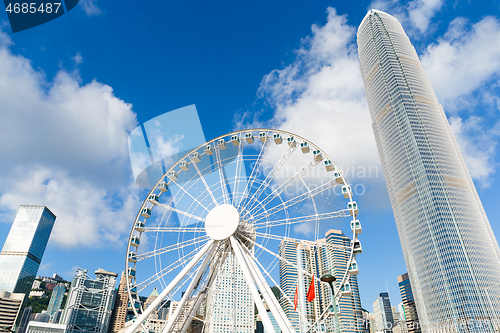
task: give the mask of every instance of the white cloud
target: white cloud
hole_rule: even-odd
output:
[[[77,52],[75,56],[73,57],[72,58],[73,62],[74,60],[75,66],[76,66],[80,65],[83,61],[83,57],[82,57],[80,52]]]
[[[305,39],[301,48],[297,52],[297,58],[292,64],[280,70],[275,70],[264,77],[259,92],[260,96],[266,96],[268,101],[277,109],[274,118],[270,121],[270,125],[294,132],[314,142],[332,157],[335,163],[344,169],[352,165],[370,167],[380,165],[371,125],[371,121],[364,94],[364,88],[359,69],[359,62],[354,43],[355,28],[347,25],[345,16],[339,16],[333,8],[328,8],[328,23],[321,27],[314,25],[312,29],[312,36]]]
[[[128,234],[140,202],[137,196],[139,189],[133,185],[127,146],[128,133],[138,125],[131,105],[114,96],[112,88],[95,80],[82,86],[80,77],[60,69],[52,82],[46,81],[44,73],[34,70],[29,60],[21,56],[12,54],[9,48],[5,45],[0,48],[0,139],[3,143],[0,147],[0,214],[2,221],[11,222],[20,204],[46,205],[58,216],[50,241],[63,246],[105,246],[121,244],[118,240]]]
[[[98,7],[97,2],[97,0],[80,0],[79,3],[81,6],[81,7],[87,15],[88,16],[100,15],[102,14],[102,10]]]

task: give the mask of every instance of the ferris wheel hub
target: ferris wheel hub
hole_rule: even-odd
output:
[[[240,218],[238,211],[235,207],[229,204],[222,204],[217,206],[210,211],[207,216],[205,224],[205,230],[207,234],[211,239],[216,240],[222,240],[228,238],[234,234],[238,226]]]

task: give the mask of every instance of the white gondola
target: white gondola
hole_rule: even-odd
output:
[[[198,163],[201,162],[200,156],[198,152],[193,152],[195,153],[192,153],[190,157],[191,159],[194,163]]]
[[[276,144],[280,144],[282,143],[282,139],[280,134],[279,133],[275,133],[273,136],[274,141]]]
[[[357,264],[355,260],[353,260],[349,266],[349,272],[351,275],[355,275],[359,273],[359,269]]]
[[[143,208],[141,211],[141,215],[146,218],[149,218],[151,215],[151,209],[150,209],[146,207],[147,208]]]
[[[128,270],[129,276],[135,277],[136,276],[136,272],[135,268],[131,267],[129,267],[129,272]]]
[[[248,144],[249,142],[249,144],[254,142],[254,137],[252,133],[249,132],[245,134],[245,138],[247,142]]]
[[[359,210],[356,202],[354,201],[350,202],[349,201],[347,208],[348,206],[348,208],[350,215],[356,214],[356,216],[359,212]]]
[[[145,229],[145,223],[141,221],[138,221],[135,226],[135,230],[139,232],[143,232]]]
[[[140,244],[140,238],[137,236],[133,236],[131,240],[131,245],[135,247],[138,247]]]
[[[137,256],[135,252],[131,251],[130,251],[128,255],[128,261],[131,262],[136,262],[137,260]]]
[[[345,185],[343,186],[342,187],[342,191],[344,198],[348,198],[352,196],[352,191],[350,186],[349,185]]]
[[[309,146],[307,142],[303,142],[300,144],[301,150],[304,153],[309,153],[310,149]]]
[[[342,295],[346,296],[351,295],[351,290],[350,285],[349,283],[345,283],[347,284],[342,285],[340,289]]]
[[[187,161],[183,160],[184,161],[181,161],[179,165],[181,170],[184,171],[188,171],[189,169],[189,165]]]
[[[161,182],[159,183],[157,188],[162,192],[167,192],[168,190],[168,184],[165,182]]]
[[[231,142],[232,142],[234,146],[238,146],[240,144],[240,140],[238,135],[233,135],[231,138]]]
[[[330,171],[334,171],[334,167],[333,163],[329,160],[325,160],[325,162],[324,162],[326,170],[330,172]]]
[[[356,254],[361,254],[362,252],[362,248],[359,240],[355,240],[354,242],[354,246],[353,253]],[[351,245],[352,243],[354,241],[351,241]]]
[[[262,143],[265,143],[267,140],[267,136],[266,132],[260,132],[259,137]]]
[[[213,150],[211,145],[206,145],[204,148],[204,152],[208,155],[213,155]]]
[[[344,181],[340,172],[341,171],[337,171],[335,172],[334,173],[334,178],[336,183],[339,184],[344,184]]]
[[[359,234],[362,233],[362,228],[360,223],[359,220],[355,219],[357,220],[351,221],[351,229],[355,234]]]
[[[156,194],[153,194],[149,195],[148,199],[151,203],[155,204],[159,202],[159,196]]]
[[[225,150],[227,147],[226,143],[224,139],[219,139],[217,143],[217,146],[220,148],[218,149]]]
[[[323,160],[323,158],[322,154],[320,150],[314,150],[313,152],[313,156],[315,161],[319,161]]]
[[[288,137],[287,140],[289,146],[292,147],[296,147],[296,142],[294,138],[292,137]]]
[[[168,175],[168,176],[171,180],[176,181],[178,180],[178,175],[176,171],[173,170],[169,172]]]

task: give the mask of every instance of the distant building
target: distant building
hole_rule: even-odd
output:
[[[46,297],[45,295],[45,291],[43,290],[33,290],[29,292],[29,297]]]
[[[56,217],[46,206],[20,206],[4,245],[0,254],[0,290],[16,293],[21,293],[28,294],[31,289],[53,227]]]
[[[63,285],[57,285],[53,290],[49,303],[47,310],[47,312],[51,317],[60,309],[64,296],[66,289]]]
[[[379,296],[373,304],[374,313],[375,319],[375,327],[376,331],[392,332],[392,328],[394,325],[394,321],[392,309],[388,292],[384,292],[379,294]]]
[[[32,288],[30,289],[40,289],[41,281],[36,279],[35,279],[32,285]]]
[[[297,270],[296,267],[300,267],[304,271],[313,273],[316,277],[320,277],[327,272],[335,276],[337,280],[334,284],[336,288],[340,288],[341,278],[347,269],[351,240],[338,230],[329,230],[326,234],[324,239],[320,239],[315,242],[309,241],[298,241],[291,239],[282,240],[279,247],[279,255],[286,260],[281,260],[279,264],[280,280],[280,286],[284,293],[293,299],[297,287],[298,291],[298,300],[297,311],[294,311],[294,305],[284,298],[281,299],[281,305],[283,309],[296,331],[305,332],[311,324],[316,322],[324,312],[329,310],[331,305],[331,290],[329,286],[316,279],[315,288],[316,298],[311,302],[306,302],[306,295],[311,282],[310,276]],[[338,304],[339,316],[339,322],[342,332],[351,333],[359,333],[364,332],[362,311],[356,274],[352,274],[344,286],[346,293]],[[330,316],[326,323],[326,332],[336,332],[334,316]]]
[[[50,322],[56,324],[58,324],[60,320],[63,313],[63,311],[64,310],[60,309],[55,312],[55,313],[52,317]]]
[[[111,317],[109,329],[109,333],[118,333],[125,325],[129,321],[133,319],[135,315],[130,305],[129,301],[129,297],[127,291],[127,286],[125,272],[122,272],[117,292],[116,299],[113,311]]]
[[[26,333],[65,333],[67,332],[66,327],[65,325],[54,324],[52,323],[36,322],[33,321],[29,323],[27,328]]]
[[[11,330],[18,318],[19,313],[25,297],[25,293],[13,293],[6,291],[0,291],[0,332],[8,332]]]
[[[98,333],[107,333],[109,326],[111,314],[114,305],[115,295],[116,273],[108,272],[100,268],[95,273],[97,279],[91,279],[87,274],[87,270],[78,269],[76,274],[72,281],[64,313],[60,322],[67,326],[67,333],[87,332]]]
[[[48,323],[50,320],[50,316],[45,310],[40,313],[35,314],[34,319],[35,322],[39,322]]]
[[[29,322],[30,321],[30,317],[32,313],[32,307],[30,306],[26,308],[25,308],[21,317],[16,333],[25,333]]]
[[[398,281],[402,302],[403,314],[404,320],[408,329],[409,333],[420,333],[421,331],[418,315],[411,286],[408,273],[398,276]]]
[[[52,277],[54,280],[59,281],[64,281],[64,279],[60,276],[58,274],[54,273]]]
[[[54,290],[54,288],[59,284],[55,283],[49,282],[51,283],[46,283],[45,288],[47,290]]]

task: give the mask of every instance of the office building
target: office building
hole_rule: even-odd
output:
[[[307,302],[306,297],[311,281],[311,277],[302,272],[306,271],[320,277],[327,272],[339,278],[334,283],[336,288],[340,288],[341,279],[346,271],[350,253],[351,240],[338,230],[328,230],[325,239],[320,239],[316,242],[285,239],[279,245],[279,255],[285,259],[280,261],[280,288],[293,299],[297,287],[298,291],[298,300],[297,311],[294,311],[294,305],[290,303],[283,297],[281,301],[282,308],[297,332],[306,332],[310,325],[318,321],[322,313],[330,308],[331,300],[331,288],[325,283],[315,282],[315,292],[316,298],[311,302]],[[358,333],[364,332],[362,311],[356,275],[350,275],[345,287],[349,288],[351,293],[343,295],[338,306],[340,314],[339,324],[342,332]],[[331,315],[326,322],[326,332],[335,332],[335,319]],[[296,266],[302,269],[297,271]]]
[[[249,288],[239,264],[235,257],[230,253],[227,257],[218,274],[214,283],[214,287],[208,293],[207,299],[206,316],[210,318],[210,326],[209,331],[213,333],[223,333],[229,331],[243,333],[252,333],[255,331],[254,322],[254,303]]]
[[[389,294],[386,292],[380,293],[378,297],[373,304],[374,313],[375,321],[375,327],[376,331],[391,332],[394,325],[394,321],[392,307],[390,301]]]
[[[30,321],[27,327],[26,333],[66,333],[68,328],[64,325],[55,324],[51,323],[40,322]]]
[[[51,318],[60,308],[66,291],[65,287],[63,285],[59,284],[53,290],[49,303],[47,310],[47,312]]]
[[[472,318],[477,321],[498,319],[500,306],[489,305],[487,292],[493,301],[500,298],[500,250],[472,180],[443,109],[438,101],[414,48],[399,22],[392,16],[378,10],[370,10],[362,21],[357,34],[360,67],[372,121],[372,125],[384,173],[419,318],[424,331],[439,331],[456,330],[457,325]],[[474,326],[468,329],[472,332],[494,331],[491,324]]]
[[[19,325],[17,328],[16,333],[25,333],[29,322],[30,321],[30,317],[32,313],[32,307],[30,306],[23,310],[23,313],[20,320]]]
[[[0,254],[0,290],[4,290],[13,293],[21,293],[28,294],[31,289],[53,227],[56,217],[47,207],[41,206],[20,206],[4,245]]]
[[[33,321],[40,322],[48,323],[50,320],[50,315],[46,312],[48,311],[44,310],[40,313],[36,313]]]
[[[60,323],[67,326],[67,333],[87,332],[90,331],[94,333],[107,333],[115,299],[115,287],[117,274],[100,268],[95,271],[96,279],[91,279],[87,274],[87,270],[82,269],[78,269],[76,274],[72,281],[65,308]]]
[[[421,332],[419,321],[412,290],[411,285],[409,278],[408,273],[398,276],[398,281],[402,302],[402,316],[410,333],[417,333]]]
[[[0,291],[0,332],[10,332],[16,322],[18,318],[23,301],[26,295],[22,293],[12,293],[5,291]]]
[[[129,298],[127,291],[127,284],[126,279],[125,272],[122,272],[117,292],[115,304],[112,313],[109,330],[110,333],[118,333],[124,326],[125,328],[125,323],[133,319],[135,315],[130,305]]]

